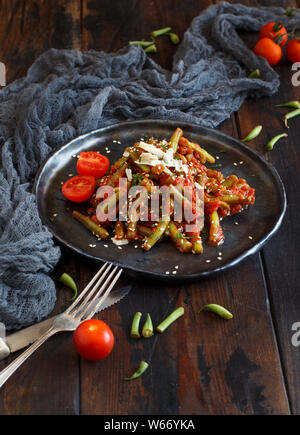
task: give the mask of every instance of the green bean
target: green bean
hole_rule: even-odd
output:
[[[299,101],[290,101],[282,104],[280,104],[273,106],[276,108],[286,107],[290,107],[295,109],[300,108],[300,104]]]
[[[138,235],[137,226],[137,222],[133,220],[129,220],[128,224],[127,229],[126,237],[130,240],[134,240],[136,239]]]
[[[204,149],[202,148],[196,143],[191,142],[187,139],[183,137],[181,137],[180,140],[180,145],[186,146],[191,148],[192,150],[197,152],[200,156],[201,158],[200,160],[202,164],[207,162],[205,161],[207,161],[210,163],[215,163],[215,158]]]
[[[155,53],[157,52],[157,48],[155,44],[153,44],[143,50],[146,52],[147,53]]]
[[[125,235],[124,222],[117,220],[115,225],[114,232],[115,230],[115,235],[116,239],[120,239],[118,240],[124,239]]]
[[[225,187],[227,189],[231,187],[235,186],[238,181],[238,177],[235,175],[233,174],[229,176],[221,183],[223,187]]]
[[[142,314],[141,312],[136,312],[133,318],[131,329],[131,330],[130,334],[131,338],[139,338],[141,337],[139,331],[139,327],[140,321]]]
[[[167,34],[171,31],[171,27],[164,27],[166,28],[159,29],[151,32],[151,37],[154,38]]]
[[[276,144],[278,140],[284,137],[288,137],[288,135],[287,133],[284,133],[277,135],[270,140],[267,144],[266,146],[266,150],[271,151],[269,150],[273,150],[274,145]]]
[[[137,225],[137,229],[140,234],[147,237],[151,236],[153,232],[152,229],[144,225],[138,224]]]
[[[102,239],[107,239],[109,235],[109,234],[106,229],[102,227],[98,224],[93,221],[89,216],[86,216],[77,211],[73,211],[72,215],[76,220],[80,222],[88,229],[94,234],[101,238]]]
[[[77,296],[77,292],[78,292],[76,283],[70,275],[66,273],[64,273],[60,276],[59,281],[60,282],[67,287],[71,288],[73,290],[74,294],[73,298],[70,300],[74,300]]]
[[[259,69],[255,69],[255,70],[251,72],[248,76],[248,78],[260,78],[261,74],[260,75],[260,71]]]
[[[119,160],[115,162],[113,166],[114,166],[115,169],[117,169],[121,167],[124,163],[126,163],[129,157],[127,156],[122,156]],[[127,147],[126,150],[127,152]]]
[[[240,196],[232,194],[227,194],[229,195],[220,195],[218,198],[218,200],[223,201],[231,205],[236,204],[241,202],[241,200]]]
[[[179,251],[184,253],[193,251],[192,250],[192,243],[185,238],[184,234],[179,231],[176,225],[173,221],[170,221],[168,228],[169,232],[169,235],[171,239]]]
[[[203,306],[198,312],[199,313],[204,310],[208,310],[213,312],[225,319],[231,319],[233,316],[229,311],[220,305],[216,304],[207,304]]]
[[[132,45],[138,45],[142,47],[142,48],[146,48],[152,45],[153,45],[153,41],[129,41],[129,44]]]
[[[242,138],[242,142],[246,142],[252,140],[258,136],[261,133],[262,127],[263,126],[259,125],[252,130],[250,132],[243,140]]]
[[[137,378],[141,376],[147,369],[149,365],[147,362],[143,361],[141,361],[139,367],[135,373],[131,376],[130,377],[126,377],[125,380],[132,380]]]
[[[217,246],[224,242],[224,237],[221,225],[220,224],[220,219],[217,211],[215,211],[209,215],[210,224],[208,240],[207,241],[208,245],[213,246]]]
[[[128,166],[128,164],[126,160],[121,166],[117,168],[117,170],[113,173],[111,177],[107,183],[107,185],[114,187],[115,187],[117,182],[121,177],[122,173]]]
[[[182,137],[183,131],[179,128],[177,128],[171,137],[170,142],[170,146],[176,153],[178,145],[181,135]]]
[[[130,157],[137,166],[144,172],[149,173],[150,171],[150,167],[147,165],[142,164],[138,162],[139,160],[139,156],[137,152],[135,151],[131,151],[130,153]]]
[[[119,187],[118,187],[114,189],[114,193],[107,198],[100,202],[97,207],[99,207],[99,212],[101,209],[101,213],[104,214],[113,209],[114,205],[116,207],[117,204],[119,200],[120,195],[120,191]]]
[[[174,33],[171,33],[170,31],[169,35],[171,42],[175,45],[179,44],[180,40],[178,35]]]
[[[147,237],[142,246],[144,250],[148,251],[149,250],[156,244],[163,235],[168,227],[168,226],[170,219],[168,219],[162,222],[159,222],[155,229],[155,231],[148,237]]]
[[[201,237],[200,236],[196,236],[198,237],[192,238],[195,240],[192,240],[192,250],[193,254],[202,254],[203,250],[203,246]]]
[[[288,120],[296,116],[300,115],[300,108],[297,109],[292,111],[286,114],[283,119],[284,122],[286,127],[289,128],[288,124],[287,123]]]
[[[149,338],[154,335],[153,332],[153,327],[152,320],[149,313],[147,313],[147,318],[145,323],[142,329],[142,333],[143,337],[148,338]]]
[[[165,319],[156,327],[156,331],[160,333],[162,333],[175,321],[184,314],[184,309],[183,307],[179,307],[175,310]]]

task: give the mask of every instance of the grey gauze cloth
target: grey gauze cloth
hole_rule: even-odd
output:
[[[128,46],[116,53],[90,51],[83,53],[77,51],[51,49],[38,58],[29,70],[25,78],[15,81],[0,92],[0,138],[1,150],[0,175],[0,319],[8,329],[17,328],[37,321],[51,313],[56,299],[55,283],[46,275],[54,268],[60,257],[60,249],[55,246],[51,234],[41,222],[37,212],[35,198],[31,191],[33,179],[42,163],[50,153],[79,134],[119,121],[150,118],[188,121],[206,126],[215,127],[238,109],[247,96],[261,97],[270,95],[277,91],[279,84],[278,76],[265,60],[257,57],[245,45],[238,35],[239,30],[258,31],[264,23],[280,19],[289,29],[295,25],[295,19],[287,19],[282,8],[250,8],[237,4],[220,3],[207,9],[199,16],[195,18],[186,32],[174,58],[172,71],[166,71],[149,58],[140,47]],[[247,75],[256,68],[260,68],[262,79],[248,79]]]

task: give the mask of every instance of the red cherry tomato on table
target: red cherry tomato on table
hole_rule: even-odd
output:
[[[278,64],[282,57],[282,51],[281,47],[272,40],[268,38],[264,38],[260,39],[256,44],[254,48],[254,52],[257,56],[261,56],[265,58],[271,66]]]
[[[100,320],[96,319],[90,319],[83,322],[78,326],[73,335],[73,342],[76,349],[79,355],[85,359],[91,361],[100,360],[104,358],[109,355],[112,350],[114,346],[114,336],[109,326],[104,322]]]
[[[300,62],[300,41],[296,39],[292,39],[288,44],[286,48],[286,54],[289,60],[294,63],[295,62]]]
[[[269,22],[271,23],[268,23],[262,27],[259,34],[259,38],[261,39],[266,37],[273,40],[278,37],[282,35],[282,38],[280,43],[278,44],[282,47],[285,45],[288,39],[287,30],[283,26],[279,24],[274,22]]]
[[[108,158],[97,152],[93,151],[89,151],[85,152],[81,152],[79,155],[79,158],[77,162],[77,168],[76,166],[77,172],[81,175],[92,175],[97,178],[101,178],[107,171],[109,167],[109,162]]]
[[[96,184],[94,176],[84,176],[80,175],[78,176],[74,176],[67,180],[62,186],[62,192],[65,197],[71,201],[78,203],[86,201],[91,197],[95,189],[95,184]]]

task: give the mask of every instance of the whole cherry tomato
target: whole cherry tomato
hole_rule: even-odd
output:
[[[76,166],[77,172],[81,175],[92,175],[97,178],[101,178],[107,171],[109,167],[109,161],[107,157],[97,152],[93,151],[89,151],[85,152],[81,152],[79,155],[79,158],[77,162],[77,168]]]
[[[76,349],[79,355],[85,359],[91,361],[100,360],[108,356],[112,350],[114,346],[114,337],[113,333],[108,325],[104,322],[100,320],[96,319],[90,319],[85,321],[84,321],[78,326],[73,335],[73,342]]]
[[[295,62],[300,62],[300,41],[296,39],[292,39],[288,44],[286,48],[286,54],[289,60],[294,63]]]
[[[266,37],[261,39],[256,43],[256,44],[254,48],[254,52],[256,55],[264,57],[268,62],[271,66],[278,64],[282,57],[282,48],[271,39],[270,39]]]
[[[71,201],[78,203],[86,201],[91,197],[95,189],[95,176],[84,176],[78,175],[80,176],[74,176],[67,180],[62,186],[62,192],[65,197]]]
[[[278,44],[282,47],[285,45],[288,39],[287,30],[283,26],[278,23],[272,22],[265,24],[261,29],[259,34],[259,38],[261,39],[266,37],[270,39],[274,40],[274,38],[280,37],[282,34],[281,42]]]

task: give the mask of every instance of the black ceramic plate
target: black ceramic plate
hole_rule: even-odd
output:
[[[135,122],[126,122],[103,128],[78,137],[57,150],[44,164],[36,178],[35,186],[38,208],[41,218],[58,241],[80,254],[94,261],[107,261],[123,266],[130,275],[145,275],[173,280],[182,279],[193,279],[213,274],[235,265],[249,255],[257,252],[278,228],[282,220],[286,207],[286,198],[283,185],[276,170],[258,154],[240,142],[215,130],[204,128],[188,123],[168,121],[147,120]],[[124,246],[121,250],[110,241],[97,241],[92,234],[71,216],[73,208],[86,213],[86,205],[76,205],[66,200],[61,193],[61,183],[76,173],[76,157],[81,151],[96,150],[106,155],[111,163],[120,158],[126,146],[130,146],[139,139],[151,136],[162,139],[169,138],[176,127],[182,127],[184,136],[195,142],[199,143],[213,155],[219,157],[215,162],[222,165],[220,169],[225,176],[234,173],[241,178],[245,178],[256,191],[256,204],[239,214],[224,219],[222,223],[225,237],[225,243],[218,248],[205,246],[203,255],[182,254],[168,241],[158,244],[148,252],[134,248],[135,242]],[[89,244],[97,244],[93,249]]]

